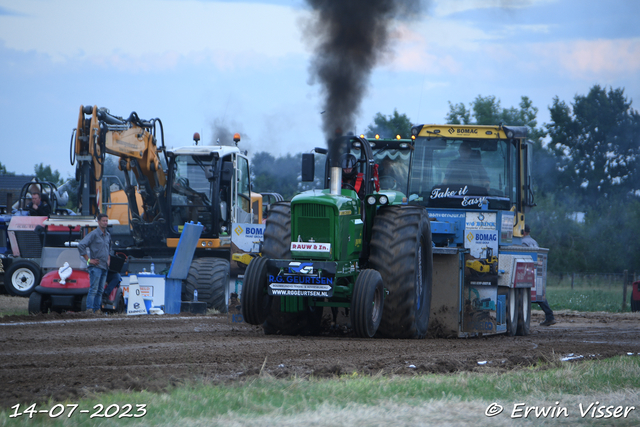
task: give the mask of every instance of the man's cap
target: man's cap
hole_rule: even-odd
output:
[[[524,228],[524,231],[528,233],[530,233],[530,227],[527,223]]]

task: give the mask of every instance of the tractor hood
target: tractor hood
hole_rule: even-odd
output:
[[[323,190],[311,190],[300,194],[294,197],[291,202],[291,221],[292,231],[291,240],[292,244],[291,249],[294,259],[341,260],[348,260],[357,259],[362,247],[362,234],[363,222],[361,218],[361,202],[353,190],[342,189],[340,195],[331,195],[329,189]]]
[[[295,205],[302,204],[310,204],[328,207],[334,207],[336,210],[336,214],[342,215],[357,214],[360,208],[360,203],[355,191],[347,189],[342,189],[340,195],[331,195],[329,189],[322,190],[310,190],[295,196],[291,201],[292,209]]]

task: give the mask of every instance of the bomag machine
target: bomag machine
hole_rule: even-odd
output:
[[[530,327],[531,302],[545,299],[547,249],[521,246],[526,214],[534,205],[531,178],[531,147],[525,126],[421,125],[412,128],[412,138],[391,140],[342,137],[342,155],[353,155],[361,185],[356,189],[344,184],[340,162],[327,155],[324,190],[311,190],[295,196],[290,203],[275,204],[266,223],[263,252],[249,264],[244,279],[241,302],[245,322],[262,325],[266,333],[298,334],[319,332],[324,308],[329,307],[332,313],[342,309],[355,335],[362,337],[421,338],[426,336],[465,337],[487,334],[528,335]],[[303,179],[311,181],[314,161],[311,154],[303,155]]]
[[[204,227],[197,246],[187,280],[183,283],[182,300],[192,301],[194,290],[198,290],[198,301],[207,301],[207,306],[223,312],[228,308],[232,252],[241,252],[232,236],[240,237],[251,243],[262,238],[262,196],[251,192],[249,161],[246,154],[237,147],[240,137],[237,133],[231,145],[198,145],[199,134],[194,135],[195,145],[172,149],[165,148],[162,123],[159,119],[143,120],[133,111],[127,119],[113,115],[106,109],[95,106],[81,106],[77,126],[71,137],[71,163],[76,165],[76,178],[79,182],[79,209],[82,215],[92,216],[105,211],[110,217],[119,218],[120,224],[110,229],[114,250],[127,255],[129,273],[149,272],[152,263],[158,273],[169,267],[185,222],[201,223]],[[124,174],[124,187],[114,190],[103,187],[104,166],[107,154],[118,157],[118,167]]]
[[[529,335],[532,302],[545,299],[547,257],[548,249],[521,246],[526,214],[534,205],[531,173],[532,145],[527,139],[527,128],[519,126],[437,125],[420,125],[412,128],[414,143],[407,185],[407,203],[428,208],[431,224],[433,247],[434,281],[430,329],[435,336],[463,337],[482,334]]]

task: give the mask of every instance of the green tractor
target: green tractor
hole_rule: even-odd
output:
[[[427,333],[430,312],[432,280],[432,244],[429,218],[425,208],[407,205],[407,190],[412,140],[370,140],[355,136],[342,136],[332,142],[338,154],[330,153],[326,159],[323,190],[310,190],[297,195],[289,202],[280,202],[271,206],[264,233],[262,256],[252,259],[245,272],[241,297],[242,312],[245,322],[255,325],[262,324],[266,334],[310,335],[319,334],[324,307],[330,307],[335,320],[340,309],[349,317],[353,333],[359,337],[424,338]],[[302,181],[313,181],[315,160],[313,153],[302,155]],[[327,154],[327,150],[316,148],[315,153]]]

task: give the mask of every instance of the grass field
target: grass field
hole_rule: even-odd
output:
[[[5,294],[0,296],[0,317],[4,316],[13,315],[24,315],[28,314],[28,298],[9,296]]]
[[[500,374],[484,373],[462,373],[455,375],[428,375],[412,377],[364,377],[354,374],[331,380],[281,380],[263,376],[256,380],[229,386],[215,386],[207,384],[187,384],[163,394],[139,393],[114,393],[91,396],[78,401],[44,405],[36,409],[62,414],[54,419],[47,413],[34,414],[31,420],[25,406],[0,412],[0,425],[24,426],[137,425],[171,426],[385,426],[460,425],[464,426],[551,425],[603,425],[634,426],[640,423],[640,356],[634,355],[606,360],[575,363],[553,361],[544,366]],[[76,411],[70,418],[71,407],[66,404],[78,404],[81,410],[103,405],[108,415],[92,419]],[[145,415],[139,418],[118,418],[127,403],[134,405],[130,415]],[[22,416],[11,418],[17,412],[23,412]]]
[[[563,280],[559,280],[555,277],[550,277],[547,284],[547,299],[550,305],[553,310],[570,310],[592,312],[600,311],[617,313],[622,312],[623,292],[622,280],[614,280],[602,277],[594,279],[594,278],[583,279],[575,281],[573,289],[571,287],[571,282],[569,276],[565,276]],[[631,286],[628,285],[625,312],[630,311],[630,306]],[[537,308],[534,304],[534,309]]]
[[[449,425],[462,426],[563,425],[593,425],[640,426],[640,354],[612,359],[574,363],[557,360],[532,368],[504,373],[461,373],[450,375],[428,375],[412,377],[364,377],[356,373],[335,379],[277,379],[262,375],[259,379],[225,386],[202,383],[187,383],[161,394],[124,392],[93,395],[71,402],[56,402],[36,408],[51,412],[34,414],[30,419],[25,406],[0,411],[0,426],[71,426],[90,425],[113,426],[127,425],[180,426],[395,426]],[[574,290],[567,284],[550,283],[546,292],[553,310],[600,311],[621,312],[622,288],[616,285],[574,284]],[[1,295],[0,300],[0,315],[26,314],[27,299]],[[95,405],[103,405],[102,416],[90,419],[88,414],[79,414],[79,409],[90,409],[93,414]],[[145,416],[120,418],[127,403],[133,405],[130,415],[141,415],[144,408]],[[78,404],[78,410],[69,417],[72,407]],[[19,411],[22,415],[10,418]],[[55,418],[49,415],[62,414]]]

